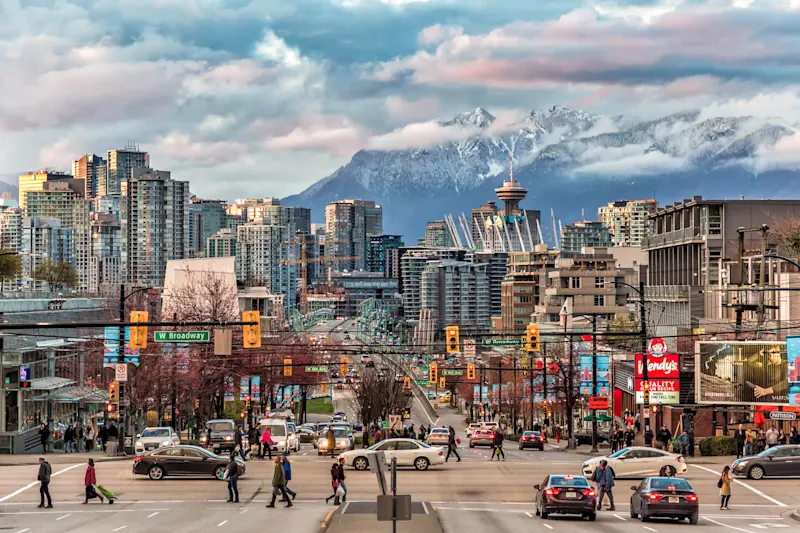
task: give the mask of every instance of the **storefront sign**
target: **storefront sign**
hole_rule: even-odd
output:
[[[659,356],[649,355],[647,359],[647,375],[648,379],[675,379],[679,377],[679,358],[678,354],[666,353]],[[644,378],[644,357],[640,354],[635,354],[635,376],[640,379]]]
[[[677,379],[668,380],[664,379],[648,379],[649,393],[649,405],[655,405],[659,404],[672,405],[680,404],[680,381]],[[636,404],[644,404],[644,398],[643,393],[645,384],[644,380],[636,379]]]

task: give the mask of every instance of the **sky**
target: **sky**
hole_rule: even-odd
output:
[[[800,0],[639,0],[624,2],[585,0],[0,0],[0,175],[12,175],[45,167],[69,171],[72,160],[87,152],[101,153],[134,142],[151,154],[151,165],[190,182],[193,193],[207,198],[280,197],[299,192],[346,163],[359,148],[392,149],[441,139],[439,121],[481,106],[499,117],[521,115],[558,104],[606,115],[622,114],[647,118],[698,108],[708,115],[751,115],[780,118],[790,125],[800,122]],[[783,139],[774,156],[795,159],[800,151],[800,135]]]

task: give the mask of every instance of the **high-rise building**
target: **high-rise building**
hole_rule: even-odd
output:
[[[109,150],[107,153],[107,177],[105,190],[99,189],[97,195],[120,196],[122,191],[122,182],[131,178],[132,169],[149,167],[149,154],[139,150],[138,146],[131,144],[121,149]]]
[[[274,224],[268,219],[259,219],[239,226],[236,244],[236,266],[237,280],[246,286],[265,286],[274,294],[284,294],[287,310],[294,308],[297,301],[297,287],[298,269],[297,265],[284,263],[295,258],[295,246],[284,244],[289,241],[288,228],[282,225]]]
[[[91,290],[96,291],[105,285],[115,285],[124,282],[121,272],[122,244],[120,222],[117,216],[110,212],[93,212],[91,216],[90,224],[91,236]]]
[[[227,228],[223,228],[207,239],[205,256],[209,258],[217,257],[236,256],[236,252],[237,234]]]
[[[462,327],[481,328],[489,328],[491,324],[489,265],[464,261],[443,260],[429,262],[421,274],[421,295],[420,306],[422,310],[430,310],[435,328],[440,329],[447,325],[458,325]]]
[[[327,259],[341,258],[337,261],[332,261],[330,266],[335,270],[341,271],[348,270],[366,270],[369,236],[382,234],[382,207],[373,201],[353,200],[340,200],[327,205],[325,210],[326,228],[326,241],[325,252]]]
[[[87,153],[72,162],[72,175],[77,179],[85,179],[85,194],[86,198],[93,198],[105,194],[106,190],[106,182],[108,174],[108,170],[107,161],[99,156],[91,153]]]
[[[507,275],[501,286],[501,325],[503,332],[510,333],[521,333],[531,320],[531,316],[535,311],[536,306],[543,303],[548,280],[548,272],[554,269],[559,255],[559,250],[548,250],[546,244],[538,244],[534,252],[516,252],[509,254],[508,271]]]
[[[298,231],[307,234],[311,233],[310,209],[302,207],[288,206],[283,206],[278,198],[251,198],[238,200],[228,208],[228,213],[244,217],[246,222],[262,219],[271,219],[272,223],[286,226],[293,237]]]
[[[611,202],[598,209],[598,220],[610,231],[613,246],[641,246],[642,241],[648,234],[648,216],[655,213],[657,208],[657,203],[655,199],[647,199],[645,200],[626,200]]]
[[[190,201],[189,212],[190,210],[189,229],[190,236],[189,247],[189,254],[193,257],[198,257],[205,254],[208,239],[224,228],[227,228],[228,224],[226,209],[226,205],[223,200],[209,199],[200,199],[194,196]]]
[[[429,221],[426,228],[424,244],[427,247],[449,247],[454,245],[450,232],[444,220]]]
[[[122,232],[122,271],[125,282],[154,287],[163,285],[167,260],[187,258],[189,243],[189,182],[172,180],[170,172],[154,170],[147,168],[133,168],[130,179],[126,180],[123,189],[121,222]]]
[[[421,281],[422,273],[429,262],[448,259],[453,260],[464,260],[467,250],[455,248],[441,248],[405,247],[399,249],[399,256],[400,271],[398,287],[398,292],[402,295],[403,303],[403,311],[405,319],[409,321],[419,320],[421,307]]]
[[[85,194],[85,183],[83,180],[75,179],[72,175],[61,172],[53,171],[46,169],[45,170],[26,173],[19,176],[19,207],[25,211],[27,204],[27,193],[31,191],[43,191],[44,183],[52,181],[63,181],[75,192],[81,194]]]
[[[505,278],[507,273],[508,253],[496,251],[494,252],[475,252],[467,254],[466,260],[479,264],[487,264],[487,275],[489,278],[489,294],[488,292],[490,311],[492,317],[500,317],[502,310],[502,283]]]
[[[583,220],[563,227],[561,234],[561,252],[563,257],[567,257],[573,255],[580,255],[584,247],[595,248],[606,248],[612,246],[611,232],[600,222]]]
[[[396,250],[404,245],[401,235],[376,235],[369,237],[369,241],[367,257],[367,271],[384,273],[384,277],[391,278],[396,278],[399,274],[399,266],[397,263],[399,257],[397,253],[392,254],[391,250]]]
[[[22,209],[18,208],[5,208],[0,210],[0,249],[18,251],[21,249],[22,241],[22,232],[24,213]]]
[[[42,281],[33,279],[39,265],[48,260],[56,263],[63,262],[74,264],[72,253],[74,247],[71,241],[74,234],[71,228],[64,227],[58,218],[39,218],[25,217],[23,221],[21,253],[23,272],[23,284],[34,289],[42,288],[46,285]]]

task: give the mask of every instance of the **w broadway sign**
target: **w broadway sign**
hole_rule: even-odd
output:
[[[174,342],[178,343],[183,342],[210,342],[210,331],[156,331],[154,334],[154,342],[161,342],[170,343]]]

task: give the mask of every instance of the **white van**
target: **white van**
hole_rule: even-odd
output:
[[[265,429],[269,429],[273,443],[272,450],[282,454],[288,455],[290,450],[289,437],[290,434],[288,426],[287,420],[282,418],[262,418],[260,421],[262,434]]]

